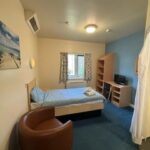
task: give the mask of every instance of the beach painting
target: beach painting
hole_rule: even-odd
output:
[[[20,68],[21,65],[20,54],[19,37],[11,31],[10,30],[1,20],[0,23],[0,70],[9,69],[13,69]]]

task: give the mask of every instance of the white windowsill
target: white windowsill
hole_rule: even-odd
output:
[[[87,82],[85,80],[81,79],[71,79],[66,82],[68,83],[82,83]]]

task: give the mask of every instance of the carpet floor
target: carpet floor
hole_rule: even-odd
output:
[[[74,139],[73,150],[136,150],[139,148],[132,141],[130,132],[129,131],[132,115],[134,110],[128,107],[126,108],[118,108],[107,101],[105,104],[105,108],[102,112],[101,116],[97,116],[84,119],[80,120],[73,121],[74,125]]]

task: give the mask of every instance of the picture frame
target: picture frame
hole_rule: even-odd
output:
[[[21,62],[20,51],[20,47],[19,36],[14,33],[1,21],[0,22],[0,70],[9,69],[16,69],[21,67]]]

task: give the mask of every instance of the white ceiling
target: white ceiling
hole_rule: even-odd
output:
[[[82,41],[93,42],[110,42],[126,36],[139,31],[144,30],[146,20],[147,4],[147,0],[21,0],[24,8],[28,10],[31,10],[37,13],[41,28],[38,34],[39,37],[57,38],[62,39]],[[85,33],[84,27],[88,24],[97,24],[98,28],[97,32],[93,34],[89,34]],[[112,29],[111,33],[105,33],[106,28]],[[65,25],[65,21],[68,21],[69,23]]]

